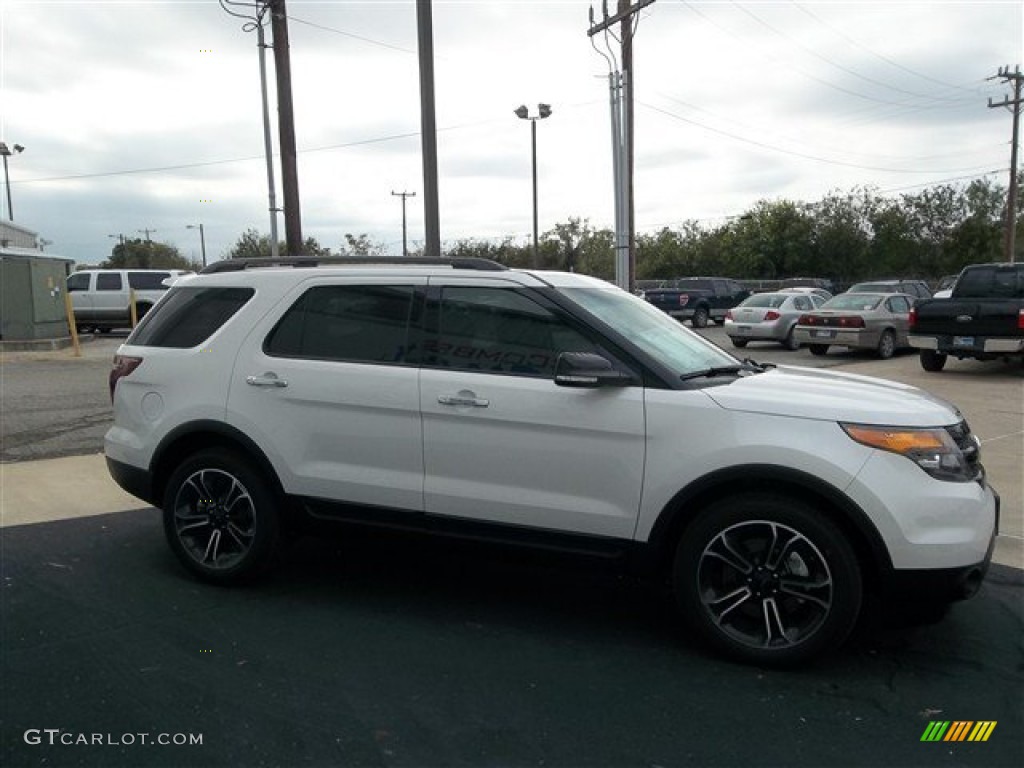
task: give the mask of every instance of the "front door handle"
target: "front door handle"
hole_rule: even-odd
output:
[[[477,397],[474,393],[465,390],[453,395],[442,395],[438,397],[438,402],[443,405],[460,406],[479,407],[484,408],[489,406],[489,400]]]
[[[288,386],[287,380],[279,378],[274,372],[266,372],[260,376],[252,375],[246,377],[246,383],[251,386],[264,387],[284,388]]]

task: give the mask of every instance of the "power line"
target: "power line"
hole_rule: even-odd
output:
[[[886,63],[907,73],[952,90],[961,90],[973,94],[978,93],[977,89],[968,88],[962,85],[957,85],[944,82],[930,76],[907,67],[863,45],[832,25],[823,20],[798,1],[792,4],[799,10],[852,45],[876,57]],[[983,82],[979,80],[975,84]]]
[[[638,102],[641,106],[671,118],[738,141],[772,151],[828,164],[859,169],[895,173],[917,174],[940,173],[955,173],[979,170],[966,168],[921,170],[904,169],[865,165],[827,158],[787,149],[744,137],[731,132],[715,128],[643,102]]]
[[[899,101],[894,101],[887,99],[883,99],[846,88],[807,72],[761,49],[757,52],[764,58],[793,71],[805,78],[842,93],[876,104],[891,106],[905,106],[914,102],[910,99]],[[747,41],[743,40],[739,35],[720,24],[709,16],[698,9],[688,0],[678,0],[681,4],[693,13],[721,31],[747,45]],[[744,9],[739,9],[756,19],[753,15]],[[955,103],[958,100],[950,100]]]
[[[920,99],[949,102],[959,100],[946,97],[941,97],[918,93],[906,90],[861,74],[811,49],[789,35],[779,30],[769,23],[740,4],[735,1],[731,3],[739,10],[774,34],[783,38],[806,52],[810,55],[863,81]]]

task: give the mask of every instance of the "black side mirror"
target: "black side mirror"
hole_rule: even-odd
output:
[[[556,384],[560,386],[586,388],[596,388],[606,386],[623,386],[633,382],[633,377],[616,369],[608,359],[599,354],[583,352],[564,352],[559,354],[556,362],[554,379]]]

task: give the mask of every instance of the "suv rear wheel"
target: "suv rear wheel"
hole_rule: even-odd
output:
[[[203,580],[223,584],[243,582],[255,576],[270,563],[277,549],[280,533],[278,514],[278,499],[248,462],[233,453],[222,450],[205,450],[194,454],[179,465],[169,480],[164,498],[163,510],[165,534],[172,549],[186,568]]]
[[[690,322],[694,328],[704,328],[707,326],[709,318],[709,310],[703,307],[699,307],[695,310]]]
[[[687,527],[677,547],[672,577],[676,598],[688,623],[713,647],[742,661],[785,666],[800,663],[827,648],[837,647],[852,630],[861,608],[862,584],[858,563],[848,543],[836,527],[802,502],[779,496],[759,494],[726,499],[709,506]]]

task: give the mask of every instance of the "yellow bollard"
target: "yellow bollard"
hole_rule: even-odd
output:
[[[134,289],[130,289],[130,311],[131,327],[134,329],[137,324],[137,316],[136,297]]]
[[[66,316],[74,349],[74,356],[81,357],[81,352],[76,323],[75,321],[71,293],[64,290]]]

